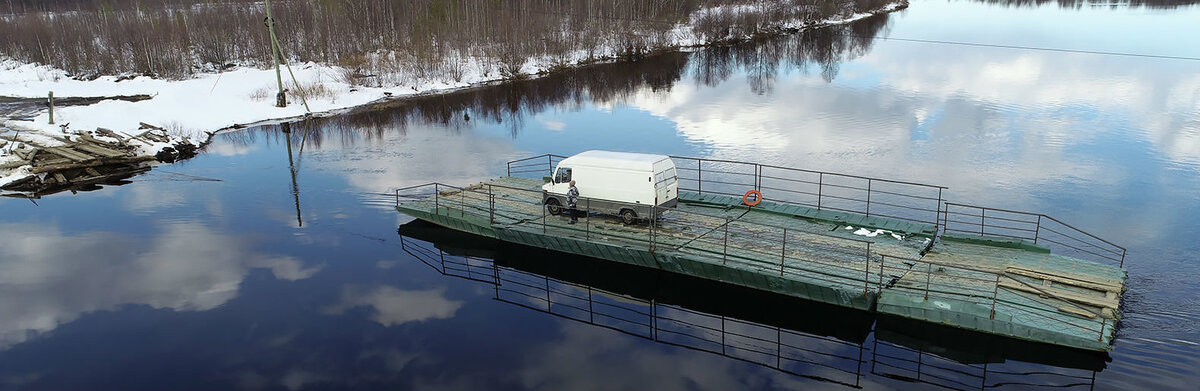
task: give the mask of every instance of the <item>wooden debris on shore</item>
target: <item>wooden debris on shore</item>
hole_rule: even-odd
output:
[[[26,140],[20,140],[17,148],[8,150],[20,159],[0,165],[0,170],[29,166],[31,175],[3,186],[2,190],[40,195],[67,190],[89,190],[97,185],[117,182],[150,169],[145,163],[156,160],[167,163],[192,157],[196,154],[197,147],[189,141],[172,139],[163,128],[142,123],[143,132],[133,136],[100,127],[95,132],[83,133],[74,136],[54,137],[64,145],[50,146],[42,145]],[[139,145],[152,146],[168,144],[153,155],[139,153]],[[15,138],[5,142],[18,143]]]

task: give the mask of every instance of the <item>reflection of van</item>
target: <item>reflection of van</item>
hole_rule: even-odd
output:
[[[566,194],[571,180],[575,180],[581,196],[576,207],[581,210],[587,209],[594,212],[617,215],[627,224],[648,218],[652,207],[671,208],[677,204],[678,186],[674,163],[668,156],[647,154],[601,151],[588,151],[564,159],[558,164],[549,183],[543,185],[543,201],[549,214],[560,214],[566,205]]]

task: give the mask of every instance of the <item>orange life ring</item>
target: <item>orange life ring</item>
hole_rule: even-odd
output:
[[[757,190],[754,189],[747,191],[743,197],[743,203],[748,206],[752,207],[758,205],[762,200],[762,193]],[[753,202],[749,201],[749,197],[752,195],[756,196]]]

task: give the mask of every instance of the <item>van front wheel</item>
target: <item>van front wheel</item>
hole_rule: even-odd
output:
[[[631,225],[636,222],[637,216],[635,212],[631,209],[622,209],[619,214],[623,223],[627,225]]]
[[[562,208],[559,202],[556,198],[548,198],[545,203],[547,212],[552,215],[558,215],[562,212]]]

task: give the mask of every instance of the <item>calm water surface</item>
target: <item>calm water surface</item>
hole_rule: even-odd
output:
[[[531,81],[416,100],[312,123],[252,128],[219,136],[201,157],[135,177],[131,184],[37,200],[0,199],[0,389],[314,389],[341,388],[439,389],[1030,389],[1196,389],[1200,373],[1200,122],[1200,61],[917,42],[913,40],[966,42],[1200,58],[1200,6],[1161,7],[913,1],[909,10],[849,26],[736,47],[660,56],[635,64],[603,65]],[[592,148],[744,160],[945,185],[954,201],[1047,213],[1128,248],[1129,289],[1114,351],[1108,355],[1089,354],[900,322],[619,265],[488,242],[414,222],[390,209],[389,189],[435,181],[464,184],[503,174],[505,161],[544,153],[571,154]]]

